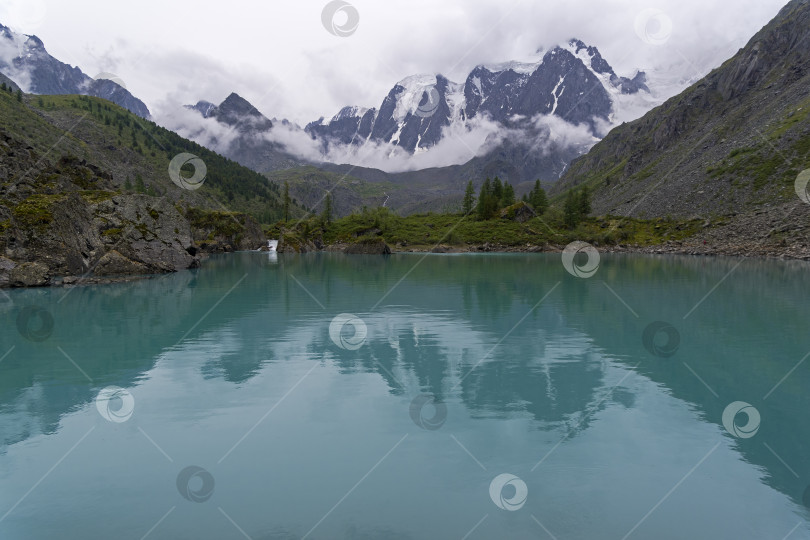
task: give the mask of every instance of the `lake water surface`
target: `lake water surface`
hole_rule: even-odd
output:
[[[402,255],[371,257],[320,254],[271,258],[268,253],[243,253],[210,258],[199,270],[125,284],[0,292],[0,536],[3,540],[124,538],[185,539],[385,539],[810,538],[810,362],[809,266],[805,263],[727,259],[603,255],[597,273],[587,280],[567,273],[559,255]]]

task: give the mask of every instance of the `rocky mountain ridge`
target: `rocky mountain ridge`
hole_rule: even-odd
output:
[[[127,90],[120,79],[111,74],[101,74],[95,78],[86,75],[80,68],[71,66],[60,61],[49,54],[43,42],[37,36],[18,34],[0,23],[0,71],[30,93],[48,95],[73,94],[88,95],[106,99],[121,106],[143,118],[150,118],[150,113],[146,105]]]

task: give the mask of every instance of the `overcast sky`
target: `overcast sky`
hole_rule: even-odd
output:
[[[203,99],[217,103],[234,91],[244,96],[269,117],[285,117],[302,124],[335,113],[342,105],[378,106],[393,84],[408,75],[418,73],[441,73],[460,83],[476,64],[530,59],[536,51],[575,36],[597,47],[620,74],[632,74],[636,67],[685,77],[703,72],[734,53],[780,10],[787,0],[557,0],[355,0],[331,19],[350,36],[335,36],[321,23],[326,0],[213,1],[144,0],[129,3],[92,0],[1,0],[0,22],[22,32],[40,36],[51,54],[93,76],[102,71],[120,75],[132,93],[144,100],[159,120],[162,110]],[[353,9],[360,20],[354,32],[350,29]]]

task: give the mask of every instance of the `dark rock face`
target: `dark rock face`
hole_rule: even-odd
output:
[[[207,117],[212,117],[225,124],[233,127],[243,133],[258,132],[265,132],[270,130],[273,126],[272,121],[267,118],[251,104],[236,93],[231,93],[220,105],[208,110]]]
[[[207,118],[211,117],[211,113],[216,109],[216,105],[208,101],[202,100],[194,105],[186,105],[185,107],[189,109],[197,111],[203,118]]]
[[[667,217],[689,218],[728,215],[733,224],[747,213],[783,208],[791,221],[787,223],[774,223],[774,229],[757,231],[751,235],[764,243],[771,237],[807,236],[806,223],[796,217],[796,206],[805,207],[797,197],[794,184],[800,171],[807,169],[810,156],[810,130],[807,126],[807,103],[810,84],[810,0],[793,0],[742,49],[720,67],[681,93],[639,119],[617,127],[585,155],[574,161],[551,192],[555,194],[578,185],[586,178],[593,189],[594,211],[599,214],[626,215],[636,217]]]
[[[615,73],[613,69],[603,57],[596,47],[588,46],[580,40],[574,39],[569,42],[577,54],[584,49],[590,58],[590,67],[597,73],[610,76],[611,83],[615,86],[621,88],[622,93],[627,94],[634,94],[640,91],[650,91],[646,84],[646,74],[640,71],[632,78],[620,77]]]
[[[90,95],[107,99],[144,118],[149,118],[149,111],[145,104],[133,96],[129,91],[110,80],[101,79],[95,80],[85,74],[82,70],[59,61],[48,53],[42,41],[36,36],[15,35],[11,29],[0,24],[0,40],[4,41],[4,48],[16,48],[20,53],[8,64],[0,60],[0,70],[13,79],[16,73],[24,72],[30,78],[31,86],[27,91],[37,94],[57,95],[62,94],[75,94]]]
[[[0,286],[31,287],[49,285],[52,275],[82,276],[95,273],[100,276],[171,272],[198,266],[199,260],[188,252],[194,247],[190,222],[167,199],[138,194],[120,194],[110,189],[111,176],[99,167],[74,157],[64,157],[55,164],[46,166],[32,174],[25,174],[26,170],[34,171],[40,158],[31,150],[11,136],[0,131],[0,227],[0,254]],[[85,191],[73,181],[81,183],[89,182],[99,189]]]
[[[538,114],[553,114],[573,124],[587,123],[596,134],[595,120],[600,119],[606,122],[612,110],[612,102],[608,93],[599,80],[585,65],[582,61],[567,50],[556,48],[545,55],[541,69],[536,70],[527,80],[523,91],[517,96],[515,105],[509,113],[530,116]]]
[[[130,92],[111,80],[107,79],[95,79],[90,82],[86,92],[89,95],[105,99],[117,104],[143,118],[149,118],[150,114],[148,109],[142,101],[134,97]]]

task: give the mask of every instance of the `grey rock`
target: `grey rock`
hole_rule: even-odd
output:
[[[9,282],[12,287],[40,287],[48,285],[51,279],[49,268],[44,264],[36,262],[27,262],[19,265],[12,269],[9,274]]]
[[[98,262],[94,271],[94,275],[99,276],[126,275],[143,274],[148,272],[148,267],[141,263],[132,260],[125,257],[116,250],[112,250],[104,255]],[[63,283],[67,282],[63,279]]]

